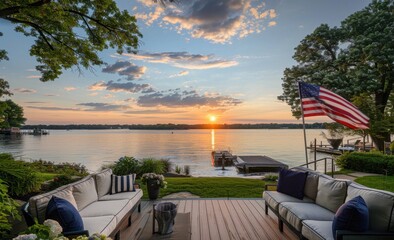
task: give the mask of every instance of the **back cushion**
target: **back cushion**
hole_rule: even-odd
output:
[[[98,197],[99,199],[105,195],[109,194],[111,187],[111,179],[112,169],[107,169],[95,175],[96,181],[96,185]]]
[[[347,196],[346,201],[347,201],[357,196],[361,196],[367,204],[369,211],[369,216],[370,230],[377,231],[394,231],[394,213],[393,209],[394,205],[394,193],[368,188],[358,184],[352,183],[348,186]]]
[[[72,186],[68,185],[67,185],[47,193],[35,196],[30,198],[29,201],[29,211],[32,215],[32,216],[37,218],[39,223],[42,223],[45,219],[45,214],[48,203],[52,197],[53,196],[54,196],[65,199],[69,202],[77,209],[77,205],[72,192]]]
[[[326,178],[322,176],[319,176],[318,189],[316,199],[316,203],[321,206],[335,213],[337,210],[345,201],[346,196],[347,192],[347,182],[333,179]]]
[[[316,199],[318,188],[319,175],[315,174],[311,172],[308,172],[307,180],[306,181],[304,191],[304,195],[309,198],[315,201]]]
[[[96,189],[95,181],[93,176],[89,176],[79,181],[73,185],[73,194],[77,205],[77,209],[80,211],[88,205],[98,200],[98,197]]]

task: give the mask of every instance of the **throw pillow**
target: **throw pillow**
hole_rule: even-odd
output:
[[[122,192],[126,192],[135,191],[134,185],[136,174],[129,174],[131,175],[126,175],[122,176],[112,175],[111,178],[111,194],[113,194]]]
[[[355,231],[360,232],[367,231],[369,227],[369,211],[367,206],[364,200],[361,196],[358,196],[343,204],[337,211],[334,217],[332,228],[334,239],[335,239],[337,230],[344,230]]]
[[[303,199],[304,195],[304,189],[306,180],[308,173],[309,172],[301,172],[284,169],[281,169],[279,173],[279,177],[278,182],[277,191],[294,197],[299,199]]]
[[[71,203],[64,199],[53,196],[49,202],[47,206],[46,213],[46,219],[51,219],[55,220],[60,224],[63,229],[63,232],[82,231],[84,230],[83,222],[81,217],[78,211]]]

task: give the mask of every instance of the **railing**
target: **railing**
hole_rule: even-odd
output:
[[[331,177],[334,177],[335,168],[334,159],[330,157],[326,157],[310,162],[306,163],[308,164],[303,164],[296,167],[305,167],[309,168],[309,165],[313,164],[314,168],[314,171],[318,170],[317,169],[317,163],[323,161],[324,161],[324,174],[327,174],[327,161],[330,160],[331,160]]]

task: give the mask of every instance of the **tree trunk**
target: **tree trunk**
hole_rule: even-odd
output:
[[[388,132],[378,132],[380,133],[376,133],[372,135],[371,136],[371,137],[376,146],[379,151],[384,151],[384,142],[391,142],[390,135],[390,133]]]

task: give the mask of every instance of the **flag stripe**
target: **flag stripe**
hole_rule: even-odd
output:
[[[329,117],[335,121],[353,129],[368,129],[369,122],[369,118],[360,111],[351,103],[342,97],[322,87],[301,82],[299,84],[300,90],[300,94],[302,99],[301,103],[304,117],[321,116],[325,115]]]

